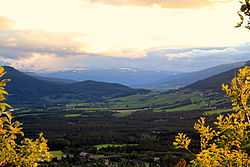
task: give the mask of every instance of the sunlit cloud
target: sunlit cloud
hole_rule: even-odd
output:
[[[26,71],[36,71],[40,72],[57,71],[75,69],[86,69],[127,68],[149,70],[174,71],[180,71],[184,72],[200,70],[222,64],[225,64],[249,60],[250,50],[250,43],[246,43],[246,44],[238,46],[232,47],[210,48],[196,48],[174,49],[168,49],[147,51],[143,57],[117,57],[106,55],[78,55],[58,56],[57,54],[45,53],[24,52],[16,51],[12,53],[10,52],[5,54],[14,55],[16,54],[24,56],[21,58],[14,58],[6,57],[1,59],[1,54],[0,57],[0,63],[4,62],[19,69]],[[4,51],[0,49],[0,54]]]
[[[11,28],[11,26],[14,22],[14,21],[7,18],[8,17],[0,16],[0,29],[6,29]]]
[[[156,5],[151,8],[147,8],[138,6],[114,6],[95,3],[88,3],[82,0],[44,0],[42,1],[26,0],[19,1],[15,0],[7,0],[9,1],[0,0],[0,11],[16,22],[14,29],[31,30],[41,30],[47,32],[72,32],[82,34],[76,37],[76,40],[84,45],[82,51],[95,54],[106,52],[111,52],[116,53],[119,49],[121,53],[125,48],[136,48],[136,50],[146,50],[153,47],[172,46],[224,46],[235,45],[240,43],[247,42],[248,38],[242,37],[250,34],[244,30],[233,28],[238,21],[237,11],[239,2],[225,3],[217,3],[213,6],[193,9],[184,9],[162,8]],[[182,4],[188,1],[172,0],[170,3]],[[203,0],[196,0],[197,3],[204,2]],[[217,1],[205,1],[210,3],[219,2]],[[149,1],[139,1],[143,4]],[[117,2],[124,2],[122,1],[114,1]],[[132,2],[139,2],[136,0]],[[16,6],[23,6],[21,8]]]
[[[135,6],[152,7],[155,5],[157,5],[163,8],[198,8],[206,6],[212,5],[219,2],[229,2],[232,0],[183,0],[185,1],[181,0],[87,0],[90,1],[92,3],[100,3],[109,5],[122,6]]]
[[[35,1],[33,0],[0,0],[0,15],[6,17],[0,17],[0,62],[8,64],[25,69],[29,68],[42,70],[46,69],[57,70],[72,68],[113,68],[126,67],[148,69],[157,69],[162,70],[175,69],[182,65],[185,70],[190,71],[207,67],[212,65],[212,61],[216,61],[220,64],[246,59],[245,53],[238,53],[241,49],[233,47],[250,41],[250,33],[244,29],[239,29],[233,28],[239,20],[237,13],[239,6],[239,2],[228,0],[188,0],[184,1],[178,0],[119,0],[52,0]],[[209,56],[212,56],[210,65],[204,61],[210,62]],[[175,53],[169,51],[175,47]],[[222,46],[225,49],[215,49]],[[183,49],[181,48],[189,48],[189,51]],[[205,48],[210,48],[208,52]],[[239,59],[233,55],[238,55]]]
[[[33,30],[0,30],[0,49],[20,51],[26,52],[30,52],[51,53],[61,55],[68,55],[77,54],[81,53],[80,49],[86,47],[86,44],[75,41],[74,38],[78,36],[82,34],[78,33],[71,33],[53,32],[49,32]],[[17,53],[16,57],[20,56]]]
[[[10,65],[19,69],[27,71],[44,71],[42,72],[55,71],[66,70],[74,68],[81,68],[85,66],[84,60],[84,56],[77,56],[77,55],[65,57],[58,56],[55,54],[43,53],[30,53],[30,56],[25,58],[19,59],[15,59],[17,60],[12,59],[7,60],[9,64]]]

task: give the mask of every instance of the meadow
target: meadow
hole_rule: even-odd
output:
[[[228,100],[214,92],[208,92],[204,93],[191,91],[179,91],[171,93],[153,93],[142,95],[135,95],[117,98],[103,100],[98,102],[68,103],[53,103],[46,105],[26,106],[14,112],[14,118],[24,123],[24,128],[25,134],[29,137],[35,137],[38,133],[42,131],[47,139],[50,149],[55,157],[59,160],[62,155],[67,155],[77,156],[81,151],[90,152],[94,157],[116,154],[122,155],[124,161],[131,159],[141,159],[145,164],[154,161],[151,159],[159,156],[163,159],[170,158],[173,160],[173,164],[181,158],[186,157],[191,158],[188,153],[173,148],[172,143],[178,132],[186,132],[198,140],[193,129],[194,122],[201,116],[207,117],[208,122],[212,122],[218,113],[225,113],[231,110],[225,107],[228,106]]]

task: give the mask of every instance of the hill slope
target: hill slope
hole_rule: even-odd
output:
[[[11,96],[10,97],[11,102],[32,102],[39,101],[41,97],[54,92],[57,92],[57,85],[50,82],[40,80],[33,77],[25,74],[17,70],[12,67],[7,66],[3,66],[7,72],[7,74],[3,77],[11,80],[12,81],[8,83],[6,87],[7,90]]]
[[[47,77],[39,76],[34,73],[30,72],[25,72],[25,74],[27,74],[31,76],[40,80],[48,81],[50,82],[61,83],[59,84],[64,83],[68,83],[68,84],[77,82],[79,81],[74,80],[59,78],[51,77]]]
[[[79,81],[88,80],[93,80],[97,81],[104,82],[118,83],[130,86],[131,87],[143,87],[143,86],[152,84],[154,80],[155,81],[165,77],[170,77],[176,75],[176,73],[171,71],[155,71],[157,70],[150,71],[138,69],[122,68],[120,69],[96,69],[74,70],[70,70],[54,72],[36,73],[36,75],[44,77],[61,78]]]
[[[7,73],[4,77],[5,78],[11,79],[11,82],[7,84],[6,89],[10,93],[9,102],[14,103],[24,103],[22,102],[31,103],[35,103],[46,102],[45,97],[54,98],[64,98],[66,93],[68,99],[64,99],[62,100],[67,100],[70,98],[71,101],[74,98],[82,100],[99,100],[103,98],[116,97],[141,93],[143,94],[151,91],[140,89],[133,89],[126,86],[120,84],[110,83],[91,81],[87,81],[72,83],[71,84],[67,83],[62,83],[50,82],[38,79],[23,73],[9,66],[4,66]]]
[[[210,68],[195,72],[185,73],[186,74],[181,74],[168,78],[163,79],[159,81],[158,82],[158,86],[163,85],[170,88],[173,87],[180,87],[188,85],[200,80],[216,75],[226,71],[241,67],[242,66],[246,63],[244,62],[236,62],[238,63],[229,64],[225,64]]]
[[[215,90],[221,90],[221,84],[229,84],[233,77],[235,77],[239,70],[239,69],[243,67],[244,66],[237,68],[215,75],[202,80],[200,80],[192,84],[185,87],[186,88],[202,90],[206,90],[210,89]],[[250,66],[250,61],[248,61],[244,64],[247,66]]]

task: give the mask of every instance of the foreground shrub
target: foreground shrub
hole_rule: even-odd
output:
[[[6,166],[29,167],[37,167],[39,162],[50,161],[52,155],[48,151],[47,142],[45,138],[40,134],[38,138],[34,140],[28,138],[24,138],[20,143],[20,144],[16,142],[18,135],[24,136],[24,134],[21,127],[22,123],[13,120],[12,114],[5,110],[12,107],[2,101],[6,100],[5,95],[9,95],[5,89],[6,83],[10,81],[9,79],[5,79],[0,81],[0,166]],[[0,66],[0,78],[7,72],[4,72],[4,68]]]
[[[250,92],[250,67],[247,66],[239,70],[237,77],[233,78],[231,82],[230,86],[222,84],[222,88],[225,92],[231,99],[232,104],[232,108],[235,112],[225,116],[219,115],[214,123],[217,127],[214,129],[205,125],[205,118],[201,117],[194,126],[195,130],[200,134],[200,146],[201,151],[197,154],[193,154],[188,147],[191,141],[186,135],[187,134],[179,133],[176,137],[175,142],[173,143],[176,148],[183,148],[187,150],[192,153],[196,158],[190,162],[191,166],[201,166],[205,167],[218,166],[229,166],[246,167],[250,165],[250,159],[249,154],[247,151],[250,147],[250,108],[248,104],[249,100]]]

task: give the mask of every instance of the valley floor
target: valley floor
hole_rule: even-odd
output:
[[[222,96],[213,92],[187,92],[179,91],[172,93],[152,93],[144,95],[136,95],[105,100],[100,102],[70,103],[65,104],[61,103],[56,103],[48,105],[23,107],[13,113],[16,119],[24,123],[25,134],[29,137],[33,137],[42,131],[48,140],[50,149],[55,155],[54,161],[48,165],[52,166],[56,164],[73,165],[79,165],[83,164],[93,166],[107,163],[122,166],[136,166],[134,164],[156,166],[174,166],[181,158],[192,159],[190,154],[182,150],[177,150],[173,148],[172,143],[176,135],[180,132],[187,132],[196,142],[198,138],[193,129],[193,125],[199,117],[203,116],[207,117],[208,123],[212,123],[217,114],[231,111],[225,107],[229,106],[227,100]],[[83,151],[89,153],[93,159],[83,159],[79,157],[79,153]],[[194,151],[199,148],[195,143],[192,147]],[[103,158],[93,158],[96,157],[106,157],[108,161]],[[120,155],[114,157],[112,155]]]

